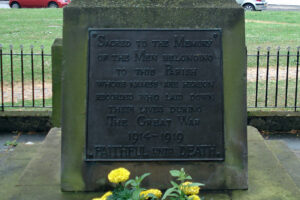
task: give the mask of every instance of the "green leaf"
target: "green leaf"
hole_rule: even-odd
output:
[[[172,193],[167,196],[169,197],[179,197],[179,195],[175,193]]]
[[[139,200],[140,198],[140,190],[135,190],[132,195],[133,200]]]
[[[152,174],[150,173],[146,173],[144,174],[140,177],[140,181],[143,181],[143,179]]]
[[[132,179],[131,179],[126,182],[124,187],[126,187],[130,184],[133,186],[135,183],[136,182]]]
[[[154,194],[150,193],[146,196],[148,197],[152,198],[150,199],[153,200],[158,199]]]
[[[172,183],[173,187],[179,187],[179,186],[176,182],[172,181],[171,180],[171,185]]]
[[[170,170],[170,172],[171,176],[175,177],[179,177],[181,174],[182,173],[178,170]]]
[[[14,146],[14,147],[18,145],[17,141],[15,140],[11,141],[6,141],[4,145],[7,146]]]
[[[170,188],[167,190],[166,191],[163,196],[162,199],[162,200],[166,199],[169,195],[175,191],[176,191],[176,188]]]
[[[121,187],[117,187],[113,190],[113,194],[110,196],[109,196],[108,200],[133,200],[132,197],[132,190],[126,189],[128,188]]]
[[[194,182],[190,184],[188,185],[190,186],[205,186],[205,184]]]

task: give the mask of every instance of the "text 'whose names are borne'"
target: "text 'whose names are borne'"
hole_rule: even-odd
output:
[[[223,106],[223,88],[221,30],[207,30],[131,30],[94,29],[89,31],[89,58],[87,104],[87,116],[86,161],[134,160],[224,160]]]

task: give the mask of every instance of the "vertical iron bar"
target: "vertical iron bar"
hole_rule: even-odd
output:
[[[278,86],[279,70],[279,66],[280,60],[279,62],[280,56],[280,47],[278,47],[277,50],[277,63],[276,67],[277,65],[276,70],[276,81],[275,96],[275,107],[277,107],[278,103],[277,105],[278,101]]]
[[[2,58],[3,60],[2,51],[2,44],[0,44],[0,59],[1,75],[1,110],[4,111],[4,97],[3,82],[3,63]]]
[[[259,73],[259,66],[260,52],[260,47],[257,47],[257,66],[256,81],[256,88],[255,103],[255,107],[257,107],[258,101],[257,103],[258,99],[258,87]]]
[[[269,65],[270,51],[270,47],[268,47],[267,50],[267,67],[266,71],[267,69],[266,74],[266,85],[265,100],[265,107],[267,107],[268,103],[268,84],[269,70]]]
[[[35,87],[34,82],[34,65],[33,52],[33,48],[34,46],[32,45],[30,46],[31,50],[31,64],[32,80],[32,105],[34,108],[35,104],[35,94],[34,89],[35,89],[34,85]]]
[[[12,107],[14,107],[14,79],[13,64],[13,45],[10,45],[10,56],[11,72],[11,96],[12,100],[11,98],[12,102],[11,103]]]
[[[42,88],[43,102],[43,107],[45,107],[45,85],[44,70],[44,47],[45,46],[41,45],[41,50],[42,64]]]
[[[300,46],[298,47],[297,48],[297,58],[296,73],[296,79],[295,94],[295,105],[294,103],[295,107],[295,111],[297,111],[297,99],[298,93],[297,95],[298,87],[298,77],[299,63],[299,52]]]
[[[285,98],[285,107],[287,107],[288,90],[288,82],[289,68],[290,51],[290,47],[288,47],[287,50],[288,50],[287,55],[287,61],[286,76],[286,83]]]
[[[26,106],[25,105],[24,92],[24,67],[23,52],[23,45],[20,45],[21,53],[21,73],[22,89],[22,107]]]

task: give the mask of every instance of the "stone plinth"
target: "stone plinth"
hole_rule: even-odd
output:
[[[62,131],[62,163],[61,186],[63,191],[93,191],[106,189],[108,184],[106,176],[111,169],[122,166],[127,168],[131,171],[133,176],[148,172],[152,174],[145,183],[162,189],[166,188],[170,179],[169,170],[184,168],[195,180],[206,183],[205,189],[246,189],[248,185],[247,172],[246,102],[246,62],[244,10],[232,0],[173,0],[169,1],[163,0],[150,1],[146,0],[97,0],[85,1],[75,0],[64,9],[63,46],[64,63],[62,73],[63,94]],[[86,119],[87,113],[86,106],[87,100],[88,32],[88,28],[130,28],[141,29],[158,28],[181,29],[222,29],[222,47],[224,106],[224,133],[225,161],[170,161],[138,162],[134,161],[112,162],[85,162]]]

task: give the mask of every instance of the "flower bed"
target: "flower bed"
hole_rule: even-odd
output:
[[[166,190],[164,194],[158,189],[146,189],[141,186],[142,181],[148,176],[150,175],[150,173],[146,173],[139,177],[138,176],[133,179],[128,180],[130,176],[130,172],[124,168],[119,168],[111,171],[108,175],[108,180],[115,185],[114,191],[108,191],[102,196],[98,198],[93,198],[93,200],[161,200],[200,200],[199,193],[200,187],[205,185],[201,183],[191,182],[192,177],[185,172],[183,168],[180,170],[171,170],[170,173],[172,177],[176,178],[177,182],[171,181],[172,187]]]

